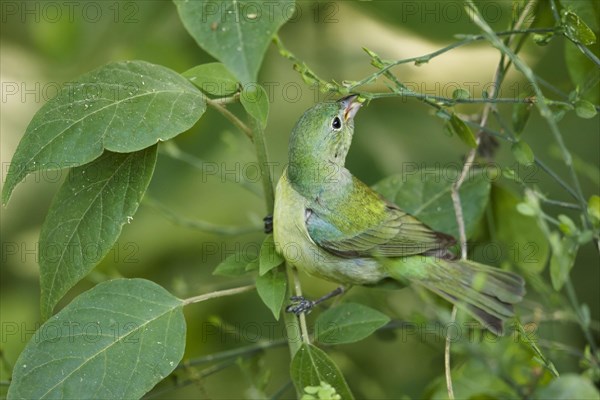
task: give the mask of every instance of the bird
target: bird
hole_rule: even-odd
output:
[[[354,133],[354,118],[364,102],[359,95],[353,94],[336,101],[321,102],[308,109],[297,122],[291,133],[288,151],[288,163],[276,186],[272,225],[275,249],[290,266],[313,276],[340,284],[337,289],[316,300],[294,296],[286,311],[299,315],[310,312],[315,305],[343,292],[353,285],[376,286],[391,281],[401,287],[415,285],[427,289],[466,311],[488,330],[498,335],[504,334],[504,322],[514,316],[514,305],[522,300],[525,294],[524,279],[518,274],[455,256],[451,249],[456,242],[455,238],[445,233],[436,231],[378,193],[353,175],[344,165]]]

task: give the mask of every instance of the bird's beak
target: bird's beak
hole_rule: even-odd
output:
[[[358,94],[353,94],[339,100],[339,102],[343,105],[344,109],[344,121],[352,120],[362,105],[362,103],[358,101]]]

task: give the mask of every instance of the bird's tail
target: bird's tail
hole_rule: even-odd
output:
[[[467,260],[448,260],[432,257],[417,257],[400,258],[387,265],[388,272],[392,278],[420,285],[439,295],[468,312],[485,327],[497,335],[503,335],[503,322],[514,315],[513,304],[520,302],[525,294],[524,281],[519,275]]]

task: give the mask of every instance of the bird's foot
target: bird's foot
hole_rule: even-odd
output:
[[[267,215],[267,216],[263,218],[264,224],[264,231],[267,235],[268,234],[273,232],[273,215]]]
[[[302,296],[292,296],[290,299],[292,303],[286,307],[286,312],[294,313],[297,317],[298,316],[304,313],[307,314],[311,312],[313,308],[316,304],[316,302],[305,298]]]

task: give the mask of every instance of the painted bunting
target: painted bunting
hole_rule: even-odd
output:
[[[311,275],[346,285],[376,285],[391,279],[403,285],[414,284],[428,289],[465,310],[492,332],[501,335],[503,331],[503,322],[514,315],[513,304],[520,302],[525,294],[524,281],[519,275],[467,260],[460,260],[448,249],[456,243],[453,237],[434,230],[384,198],[354,176],[344,166],[354,132],[354,118],[362,104],[355,94],[337,101],[319,103],[305,112],[293,129],[289,145],[289,163],[277,185],[273,218],[273,231],[276,250],[293,266]],[[344,291],[342,287],[316,301],[292,297],[293,303],[286,309],[297,314],[309,311],[315,304]]]

